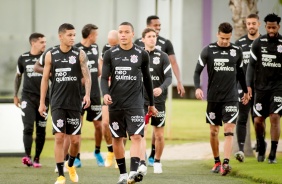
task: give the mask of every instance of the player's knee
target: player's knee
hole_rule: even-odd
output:
[[[224,133],[225,138],[227,136],[234,136],[234,133],[232,132],[228,132]]]
[[[27,128],[24,128],[23,133],[25,135],[32,135],[33,133],[33,128],[29,127],[25,127]]]

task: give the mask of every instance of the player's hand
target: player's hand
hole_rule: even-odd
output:
[[[111,96],[109,94],[105,94],[107,95],[104,95],[104,103],[107,105],[109,105],[113,103],[112,100]]]
[[[21,107],[19,98],[16,96],[14,96],[14,104],[18,107],[20,108]]]
[[[179,97],[183,97],[185,93],[185,90],[181,82],[178,82],[177,84],[177,88],[178,94],[181,96]]]
[[[83,108],[85,109],[89,107],[91,102],[90,99],[91,98],[87,95],[85,95],[83,99],[83,104],[85,104]]]
[[[248,95],[251,100],[252,97],[252,88],[251,87],[247,87],[248,91]]]
[[[154,88],[153,91],[154,96],[157,97],[161,95],[162,93],[162,89],[158,87],[159,88]]]
[[[249,94],[248,93],[244,93],[244,95],[241,99],[243,105],[246,105],[249,101]]]
[[[156,106],[148,106],[148,114],[151,116],[157,116],[158,114],[158,110],[154,107]]]
[[[204,96],[203,92],[199,87],[197,90],[196,88],[195,94],[196,98],[200,100],[203,100]]]
[[[47,109],[45,105],[46,104],[40,104],[39,108],[38,109],[39,112],[42,117],[46,117],[47,116],[46,109]]]

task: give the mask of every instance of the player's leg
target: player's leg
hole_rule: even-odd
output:
[[[110,111],[109,114],[109,126],[112,136],[112,140],[114,155],[116,159],[117,164],[119,169],[120,174],[118,182],[118,184],[122,184],[127,182],[128,175],[126,169],[125,154],[125,150],[123,142],[123,138],[127,136],[126,131],[126,125],[124,119],[124,111]]]
[[[282,110],[282,92],[277,91],[275,92],[274,92],[271,98],[270,108],[270,112],[271,114],[269,115],[271,127],[270,126],[271,144],[271,148],[270,153],[268,157],[268,162],[272,164],[273,163],[277,163],[276,158],[276,153],[279,140],[280,136],[280,114],[282,113],[281,108]]]
[[[33,135],[34,127],[34,123],[36,119],[36,114],[37,110],[35,111],[34,109],[35,107],[32,102],[28,97],[22,96],[21,107],[22,113],[22,120],[24,129],[23,130],[23,140],[25,151],[25,155],[22,159],[22,163],[28,166],[28,167],[33,165],[31,158],[31,152],[33,140],[32,135]]]
[[[64,164],[64,148],[63,148],[65,136],[66,124],[66,114],[65,110],[59,109],[55,109],[57,110],[53,110],[51,114],[52,116],[53,133],[55,136],[55,145],[54,150],[55,156],[56,166],[58,170],[58,175],[57,182],[61,182],[60,181],[64,182],[65,181],[64,170],[63,172]]]
[[[211,168],[211,172],[216,173],[218,173],[220,170],[221,166],[221,162],[219,152],[219,138],[218,140],[219,129],[222,124],[221,119],[222,115],[221,114],[221,107],[219,103],[208,102],[207,106],[206,115],[206,123],[210,124],[210,143],[212,151],[214,158],[214,163],[215,163],[212,169]]]
[[[82,127],[81,119],[81,115],[79,111],[75,111],[69,110],[67,112],[67,117],[66,134],[70,135],[70,140],[69,155],[69,159],[67,165],[68,170],[70,178],[72,182],[78,182],[79,179],[74,165],[73,165],[78,153],[80,148],[81,134],[81,125]]]
[[[125,119],[127,127],[127,131],[131,141],[130,154],[130,171],[129,175],[128,180],[127,179],[128,184],[135,184],[133,183],[138,182],[142,181],[143,177],[143,173],[139,173],[137,172],[140,161],[141,149],[142,138],[144,135],[144,128],[145,124],[144,119],[144,109],[136,109],[132,110],[128,110],[124,112],[126,113]],[[115,145],[114,148],[115,150]]]

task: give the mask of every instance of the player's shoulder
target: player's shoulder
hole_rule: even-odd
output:
[[[219,48],[216,42],[212,42],[214,43],[211,43],[205,46],[204,49],[205,51],[205,49],[210,50],[219,49]]]
[[[167,55],[168,54],[163,51],[156,48],[155,48],[153,52],[153,56],[154,55],[161,57],[166,57]]]
[[[138,52],[140,55],[143,51],[143,53],[146,52],[144,48],[138,45],[134,44],[133,43],[134,50]]]
[[[98,46],[95,42],[94,44],[91,44],[90,47],[93,48],[98,48]]]
[[[136,44],[143,43],[142,40],[142,38],[138,38],[133,42]]]
[[[235,43],[230,43],[230,49],[240,50],[240,47],[234,44]]]
[[[75,44],[74,47],[81,49],[84,49],[84,46],[79,42]]]
[[[171,43],[169,39],[167,39],[161,36],[158,36],[157,40],[158,42],[163,44],[170,43]]]
[[[20,55],[21,59],[22,58],[30,57],[31,56],[30,51],[28,51]]]
[[[241,37],[236,41],[239,43],[247,41],[248,38],[247,35],[245,35]]]

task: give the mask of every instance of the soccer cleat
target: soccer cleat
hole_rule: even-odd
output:
[[[155,162],[153,166],[154,168],[154,173],[159,174],[161,174],[163,172],[162,169],[162,164],[161,163],[157,163]]]
[[[65,184],[66,179],[65,178],[64,176],[60,176],[56,179],[58,180],[54,183],[57,184]]]
[[[38,162],[34,162],[33,165],[34,168],[40,168],[42,165]]]
[[[33,164],[30,157],[26,156],[22,158],[22,162],[23,164],[28,166],[29,167],[33,165]]]
[[[240,162],[244,162],[244,157],[245,159],[244,152],[240,151],[239,151],[237,152],[236,152],[234,156],[235,156],[236,160],[238,160]]]
[[[67,167],[71,181],[74,182],[78,182],[79,178],[76,172],[76,170],[74,166],[70,167],[69,167],[66,163]]]
[[[271,164],[276,164],[277,162],[278,161],[274,158],[275,159],[269,159],[268,157],[268,163]]]
[[[141,182],[143,178],[143,175],[137,172],[133,172],[131,171],[129,176],[127,180],[127,184],[135,184],[137,182]]]
[[[216,162],[211,170],[211,172],[215,173],[219,173],[219,172],[221,168],[221,164],[222,163],[218,162],[217,163]]]
[[[82,165],[81,160],[77,158],[76,157],[73,164],[76,168],[80,168]]]
[[[109,167],[113,164],[114,154],[113,152],[108,152],[105,160],[105,167]]]
[[[264,162],[265,160],[265,155],[258,155],[257,159],[259,163],[260,162]]]
[[[147,168],[144,164],[140,164],[142,165],[139,165],[137,172],[143,175],[144,177],[147,173]]]
[[[277,163],[276,158],[276,154],[277,153],[271,152],[268,157],[268,163],[271,164],[276,164]]]
[[[230,165],[228,164],[223,164],[220,168],[220,172],[222,176],[224,176],[228,174],[231,170],[232,169]]]
[[[126,173],[122,174],[121,173],[118,181],[117,184],[127,184],[127,182],[128,174]]]
[[[105,165],[102,155],[99,153],[95,153],[94,151],[94,156],[96,159],[97,165],[100,167],[104,167]]]
[[[148,160],[148,166],[153,167],[154,165],[154,158],[153,157],[149,157]]]

